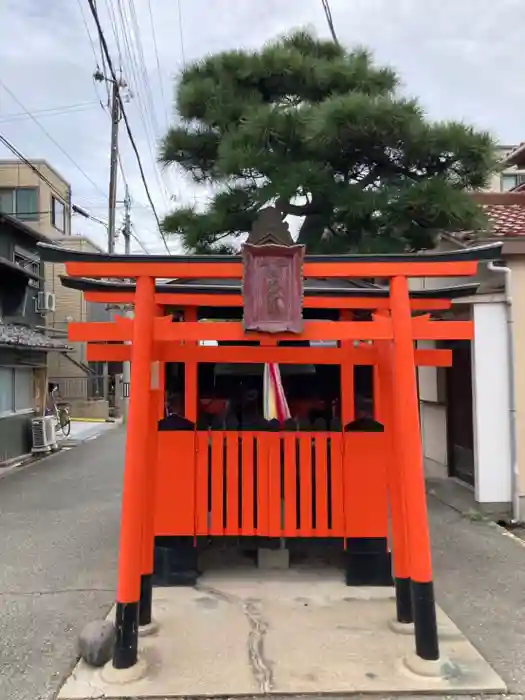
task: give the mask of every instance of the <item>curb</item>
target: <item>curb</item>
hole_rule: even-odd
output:
[[[73,422],[99,423],[114,423],[118,421],[113,418],[106,418],[108,419],[100,418],[77,418],[70,415],[70,420]]]

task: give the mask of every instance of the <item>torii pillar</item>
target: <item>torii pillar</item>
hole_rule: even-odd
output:
[[[147,482],[150,441],[149,436],[151,425],[148,419],[150,402],[151,365],[153,353],[153,346],[155,311],[155,280],[150,277],[138,277],[136,283],[135,312],[131,350],[131,373],[129,407],[126,440],[118,569],[116,615],[116,636],[113,655],[113,666],[117,669],[126,669],[135,665],[138,657],[138,637],[142,566],[141,547],[146,519],[144,492]]]

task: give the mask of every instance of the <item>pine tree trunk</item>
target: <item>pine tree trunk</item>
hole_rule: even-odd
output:
[[[297,243],[306,245],[308,252],[315,252],[319,251],[321,242],[325,227],[325,217],[318,214],[311,214],[306,216],[300,228]]]

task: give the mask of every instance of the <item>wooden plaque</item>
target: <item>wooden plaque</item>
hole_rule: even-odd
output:
[[[244,266],[243,289],[244,314],[243,321],[245,330],[273,333],[280,333],[284,332],[301,333],[303,329],[302,307],[303,303],[303,282],[302,267],[304,256],[304,245],[287,246],[274,244],[256,245],[245,243],[242,249]]]

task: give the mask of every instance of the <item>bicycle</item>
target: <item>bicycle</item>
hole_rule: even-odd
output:
[[[49,416],[52,413],[55,417],[56,422],[55,425],[55,431],[61,431],[64,437],[69,437],[71,430],[71,419],[69,413],[69,406],[65,404],[60,405],[58,398],[58,387],[54,387],[50,393],[53,405],[53,408],[46,412]]]

